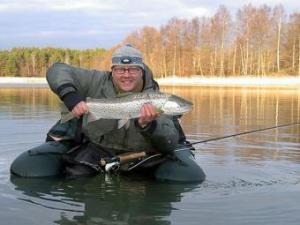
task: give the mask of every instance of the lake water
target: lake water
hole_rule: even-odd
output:
[[[282,125],[289,125],[196,145],[196,161],[206,171],[207,179],[201,185],[165,183],[139,178],[132,178],[117,176],[100,176],[70,180],[59,178],[35,179],[24,179],[9,176],[9,167],[14,158],[22,152],[43,142],[47,131],[59,117],[58,110],[59,105],[56,97],[47,89],[0,89],[0,212],[1,224],[19,225],[76,224],[103,224],[107,225],[136,224],[163,225],[167,224],[178,225],[217,225],[222,224],[239,225],[300,224],[300,127],[298,123],[300,116],[300,89],[221,88],[187,87],[164,87],[163,91],[172,93],[185,97],[194,103],[194,109],[182,118],[182,125],[190,141],[198,141]]]

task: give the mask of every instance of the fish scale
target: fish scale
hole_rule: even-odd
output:
[[[86,103],[89,109],[88,122],[90,122],[101,119],[115,119],[120,120],[119,128],[123,126],[128,120],[139,117],[142,106],[147,103],[151,104],[164,114],[171,116],[180,115],[189,111],[192,105],[192,103],[178,96],[170,94],[158,92],[152,92],[150,93],[145,93],[129,94],[125,96],[113,98],[105,98],[99,99],[87,98]],[[72,114],[70,113],[61,118],[62,123],[74,118]]]

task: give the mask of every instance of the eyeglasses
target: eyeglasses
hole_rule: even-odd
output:
[[[137,67],[127,67],[129,68],[123,67],[113,67],[113,71],[118,74],[125,74],[125,73],[127,70],[129,74],[136,74],[141,71],[141,68]]]

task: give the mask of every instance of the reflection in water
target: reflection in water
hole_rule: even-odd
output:
[[[117,177],[106,179],[102,176],[75,180],[53,179],[22,179],[11,176],[11,183],[7,182],[9,175],[8,169],[10,163],[16,155],[44,140],[47,130],[58,118],[58,98],[47,89],[0,89],[0,120],[1,124],[0,135],[0,202],[8,203],[0,209],[0,217],[7,215],[7,221],[18,221],[14,224],[42,224],[171,224],[229,224],[233,225],[246,224],[291,224],[295,225],[299,223],[299,211],[300,131],[299,119],[300,107],[300,89],[225,88],[203,87],[163,87],[162,91],[176,94],[191,100],[194,104],[193,110],[182,117],[182,124],[189,140],[199,141],[262,128],[291,123],[295,125],[253,133],[197,145],[195,154],[197,162],[206,172],[207,180],[199,186],[169,184],[150,181],[137,178]],[[37,216],[37,220],[32,220],[33,215]],[[18,196],[15,200],[12,196]]]
[[[161,91],[179,95],[193,102],[194,106],[192,111],[182,117],[182,124],[189,140],[194,141],[204,140],[216,137],[220,137],[263,128],[298,122],[300,114],[300,89],[245,88],[203,87],[163,87]],[[254,133],[212,143],[213,149],[207,146],[201,151],[207,154],[224,155],[236,155],[241,161],[274,159],[275,158],[295,161],[299,162],[299,157],[297,149],[299,146],[300,138],[299,134],[300,126],[295,125],[289,127]],[[20,118],[47,118],[50,112],[58,112],[59,104],[58,98],[48,89],[12,89],[8,88],[6,89],[0,89],[1,100],[0,109],[0,117]],[[200,148],[204,145],[197,145],[196,147]],[[58,118],[58,113],[54,115]],[[284,152],[282,146],[284,146]]]
[[[192,111],[182,118],[188,133],[195,133],[200,124],[202,134],[215,135],[214,130],[207,130],[209,125],[210,128],[223,128],[219,131],[239,131],[234,129],[241,128],[245,128],[269,125],[278,125],[284,123],[298,121],[300,113],[300,89],[271,89],[251,88],[197,87],[163,87],[162,91],[176,94],[184,97],[190,100],[194,103],[194,107]],[[59,102],[57,97],[48,89],[21,89],[17,89],[5,88],[0,90],[1,102],[1,106],[10,107],[11,111],[16,110],[20,111],[20,105],[30,108],[34,111],[43,105],[52,110],[58,110]]]
[[[171,224],[165,218],[170,215],[171,211],[173,210],[172,203],[180,201],[183,193],[193,190],[195,186],[191,185],[160,183],[139,178],[111,176],[111,177],[100,176],[89,178],[82,178],[73,180],[49,179],[25,179],[12,176],[10,181],[15,185],[15,189],[23,192],[24,196],[21,200],[49,209],[62,211],[61,218],[53,222],[60,224],[91,224],[147,224],[152,225]]]
[[[0,89],[1,100],[1,104],[4,105],[26,105],[34,107],[37,105],[46,105],[50,107],[50,108],[54,108],[58,106],[58,102],[57,100],[58,98],[49,90],[51,89],[42,89],[44,88],[36,89],[32,88],[28,89],[21,89],[23,88],[18,89],[4,88],[5,89]]]
[[[293,122],[298,121],[300,110],[300,89],[290,90],[292,89],[276,89],[244,88],[204,87],[185,88],[179,87],[165,87],[161,90],[168,92],[178,94],[191,100],[194,104],[194,109],[190,115],[196,124],[203,123],[205,124],[221,126],[224,130],[228,128],[226,125],[252,126],[269,125],[277,125],[281,123]]]
[[[188,99],[194,103],[193,110],[182,117],[182,124],[189,140],[194,141],[204,140],[216,137],[220,137],[252,130],[292,123],[296,124],[299,120],[300,110],[300,89],[245,88],[203,87],[163,87],[162,91],[176,94]],[[262,132],[258,132],[229,139],[219,141],[209,144],[214,146],[212,151],[206,144],[204,151],[206,154],[225,155],[235,155],[242,161],[271,159],[275,158],[295,161],[299,162],[298,149],[300,140],[299,134],[300,126],[295,125],[290,127],[280,128]],[[48,89],[0,89],[1,100],[0,109],[0,120],[2,117],[19,118],[47,118],[50,112],[58,112],[59,104],[58,98]],[[195,147],[201,148],[202,144]]]
[[[300,162],[300,150],[298,152],[300,139],[300,127],[298,123],[300,123],[300,89],[270,89],[252,88],[196,87],[192,88],[166,87],[162,91],[178,94],[190,100],[194,103],[194,107],[193,111],[183,118],[182,122],[188,137],[191,141],[196,141],[225,136],[253,130],[287,124],[295,124],[290,126],[261,132],[254,133],[220,141],[209,144],[213,145],[212,149],[206,145],[199,145],[203,152],[208,154],[225,155],[233,155],[237,157],[242,161],[249,161],[270,160],[274,159],[278,160],[282,159]]]
[[[7,118],[35,118],[41,116],[46,116],[45,114],[49,113],[49,111],[57,111],[59,107],[59,102],[57,97],[48,89],[36,89],[32,88],[26,89],[20,88],[16,89],[6,88],[0,88],[0,94],[1,98],[0,103],[0,120],[4,115],[6,119]]]

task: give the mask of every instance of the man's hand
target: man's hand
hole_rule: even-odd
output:
[[[74,117],[79,118],[81,118],[79,117],[86,113],[88,113],[89,110],[87,104],[83,101],[80,102],[74,107],[72,111],[71,111],[74,116]]]
[[[148,124],[150,123],[157,118],[160,114],[152,104],[148,103],[142,106],[140,113],[140,117],[138,118],[138,122],[139,126],[143,128],[144,127]]]

